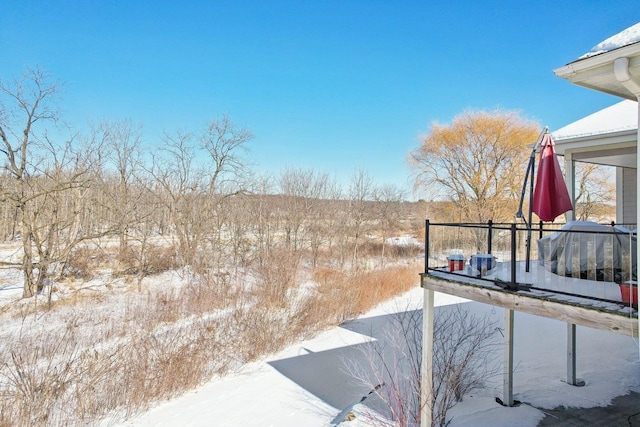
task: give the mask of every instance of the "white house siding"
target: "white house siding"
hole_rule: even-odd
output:
[[[630,168],[622,168],[622,222],[628,224],[635,224],[637,219],[637,187],[636,183],[637,177],[637,170]]]

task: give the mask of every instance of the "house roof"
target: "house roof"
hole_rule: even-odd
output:
[[[637,168],[638,114],[638,97],[640,97],[640,22],[630,27],[596,45],[588,52],[569,64],[554,70],[557,76],[568,80],[572,83],[629,100],[611,106],[559,129],[553,133],[557,143],[556,150],[559,154],[570,155],[573,160],[631,168]]]
[[[579,59],[590,57],[617,49],[634,43],[640,42],[640,23],[638,23],[614,35],[599,43],[588,52],[580,57]]]
[[[636,168],[637,154],[638,102],[625,100],[576,121],[553,132],[552,135],[556,144],[556,154],[565,155],[571,151],[573,160],[600,164],[632,168]]]
[[[563,140],[578,138],[584,138],[612,133],[630,131],[636,132],[638,127],[638,106],[637,102],[629,100],[625,100],[620,102],[585,117],[552,132],[555,141],[559,143]]]
[[[567,79],[572,83],[627,99],[636,100],[636,96],[622,83],[616,78],[614,70],[614,62],[620,58],[628,58],[628,72],[634,76],[640,76],[640,22],[607,39],[595,46],[588,52],[576,60],[553,71],[559,77]]]

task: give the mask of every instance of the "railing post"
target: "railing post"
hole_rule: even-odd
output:
[[[543,221],[539,221],[539,239],[542,239],[543,237]]]
[[[490,254],[492,253],[492,228],[493,222],[494,221],[490,220],[488,222],[488,244],[487,253]]]
[[[428,273],[429,264],[428,259],[429,261],[429,237],[430,223],[429,219],[426,220],[425,231],[425,258],[424,262],[425,270],[424,269],[425,274]]]
[[[516,272],[517,252],[516,248],[517,240],[516,236],[517,228],[515,223],[511,223],[511,280],[510,289],[517,290],[516,279]]]

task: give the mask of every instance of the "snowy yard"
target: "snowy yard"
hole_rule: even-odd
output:
[[[300,342],[262,361],[246,366],[241,373],[217,379],[181,397],[161,404],[146,413],[125,422],[123,426],[328,426],[332,425],[357,426],[369,425],[367,401],[359,405],[359,401],[369,392],[359,387],[345,371],[345,359],[363,356],[358,348],[381,336],[392,314],[399,309],[421,308],[422,289],[415,289],[400,297],[381,305],[358,319],[326,332],[311,340]],[[584,387],[569,386],[564,381],[566,374],[565,323],[516,312],[515,365],[514,394],[523,405],[511,408],[501,407],[494,399],[501,396],[501,376],[466,398],[450,412],[452,426],[535,426],[546,416],[541,408],[569,407],[586,408],[609,405],[615,397],[627,394],[631,391],[640,392],[640,367],[637,342],[629,337],[586,328],[578,327],[578,376],[587,383]],[[502,311],[483,304],[464,301],[438,293],[437,302],[441,310],[447,310],[451,304],[460,303],[476,314],[488,314],[501,323]],[[353,408],[356,418],[352,421],[343,421],[343,416]]]

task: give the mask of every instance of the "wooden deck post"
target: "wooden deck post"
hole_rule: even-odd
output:
[[[421,376],[421,427],[431,427],[433,419],[432,407],[433,385],[433,341],[434,319],[434,291],[425,287],[424,290],[423,313],[423,338],[422,353]]]
[[[505,332],[504,337],[505,341],[504,352],[503,381],[503,404],[510,407],[514,405],[513,392],[513,348],[514,326],[514,311],[510,309],[505,309]]]

